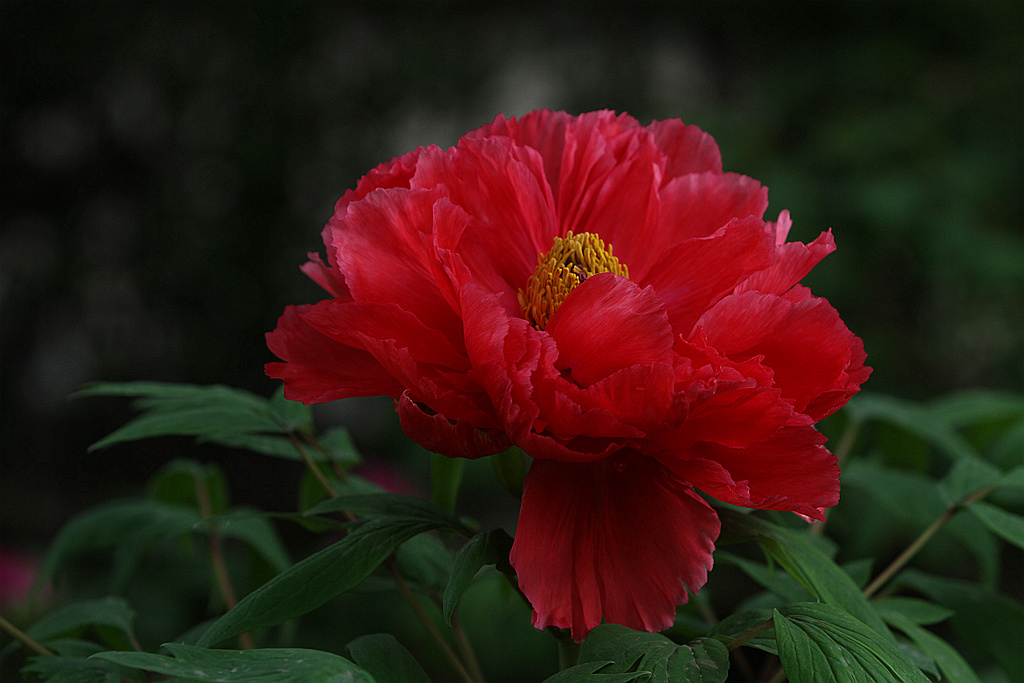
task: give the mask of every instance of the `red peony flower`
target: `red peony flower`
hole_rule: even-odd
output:
[[[534,458],[527,477],[511,560],[534,611],[533,625],[569,628],[577,641],[603,620],[653,632],[672,626],[676,607],[704,584],[721,523],[697,490],[740,507],[790,511],[817,519],[839,499],[838,465],[812,424],[843,406],[869,375],[862,342],[849,331],[830,304],[796,283],[835,246],[830,231],[808,244],[785,241],[791,222],[787,212],[766,223],[767,190],[751,178],[722,172],[719,150],[710,135],[674,119],[641,126],[634,118],[605,111],[576,116],[538,110],[518,119],[501,117],[464,137],[452,149],[420,148],[374,169],[340,199],[323,232],[328,264],[313,253],[303,270],[334,297],[316,304],[288,307],[268,339],[269,348],[285,362],[267,364],[268,375],[285,381],[285,396],[308,404],[353,396],[390,395],[407,434],[428,449],[453,457],[480,458],[516,445]]]

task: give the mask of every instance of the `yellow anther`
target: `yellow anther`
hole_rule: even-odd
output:
[[[543,329],[570,292],[589,277],[601,273],[611,273],[628,278],[628,268],[613,255],[611,245],[606,245],[597,234],[585,232],[575,235],[570,230],[564,238],[556,237],[550,251],[538,256],[538,263],[534,273],[529,279],[525,290],[519,290],[518,297],[525,317],[538,329]]]

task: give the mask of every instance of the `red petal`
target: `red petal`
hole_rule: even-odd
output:
[[[705,314],[697,324],[705,330],[709,344],[723,354],[739,360],[758,355],[764,355],[762,363],[774,371],[775,385],[781,389],[783,397],[793,402],[795,409],[817,421],[839,408],[855,393],[870,371],[862,365],[865,358],[862,342],[847,329],[833,307],[824,299],[808,298],[804,289],[791,292],[792,296],[782,297],[751,292],[728,296]]]
[[[764,224],[757,216],[743,219],[734,219],[712,235],[683,241],[667,251],[660,254],[661,258],[642,283],[653,286],[664,302],[673,330],[678,334],[689,336],[696,321],[716,302],[732,292],[738,281],[771,264],[774,248],[771,238],[764,229]]]
[[[439,273],[433,247],[434,204],[442,195],[442,190],[413,190],[395,189],[377,190],[360,201],[350,204],[344,218],[333,223],[337,263],[354,298],[359,301],[378,303],[398,303],[413,314],[427,327],[445,332],[454,341],[461,335],[461,321],[448,303],[437,280]]]
[[[663,464],[706,493],[725,502],[745,507],[774,510],[794,511],[818,519],[823,519],[822,509],[834,506],[839,500],[839,468],[836,458],[823,445],[826,439],[811,426],[792,426],[783,428],[768,440],[742,448],[729,448],[715,443],[697,443],[687,451],[684,458],[668,453],[657,455]]]
[[[402,387],[372,355],[361,349],[335,341],[312,327],[305,319],[311,310],[334,303],[327,301],[316,305],[287,306],[275,330],[266,335],[269,350],[286,362],[266,364],[266,373],[271,377],[284,380],[286,398],[310,404],[357,396],[396,395],[402,391]]]
[[[705,582],[720,524],[715,512],[686,484],[654,460],[635,452],[624,451],[600,462],[578,464],[544,460],[534,461],[528,474],[511,559],[519,578],[519,585],[533,606],[533,625],[539,629],[551,626],[571,629],[573,639],[580,642],[592,628],[604,621],[657,632],[673,625],[676,605],[687,602],[687,588],[696,593]]]
[[[722,163],[719,149],[712,136],[693,125],[687,125],[677,118],[652,122],[647,128],[667,158],[665,180],[681,175],[709,171],[717,173],[722,172]]]
[[[836,248],[832,235],[830,230],[822,234],[810,244],[795,242],[786,243],[778,246],[771,266],[750,276],[736,288],[736,292],[755,291],[771,294],[782,294],[799,282],[813,267]]]
[[[545,331],[554,338],[558,346],[558,367],[570,370],[574,380],[583,386],[592,384],[623,368],[652,363],[671,364],[672,333],[663,304],[652,288],[640,289],[635,282],[608,273],[602,273],[589,278],[572,291],[550,320]]]
[[[429,451],[453,457],[477,458],[501,452],[509,448],[511,444],[502,430],[491,429],[483,430],[465,421],[452,420],[442,414],[426,410],[411,397],[410,392],[406,391],[393,402],[404,432],[410,437]]]

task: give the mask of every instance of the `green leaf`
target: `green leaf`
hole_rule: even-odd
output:
[[[994,466],[978,458],[971,457],[958,460],[950,471],[943,479],[939,485],[941,491],[944,495],[944,501],[948,504],[954,503],[979,490],[996,484],[1003,476],[1002,471]]]
[[[517,498],[522,498],[523,486],[526,474],[526,465],[523,451],[517,447],[512,447],[502,452],[489,457],[500,485],[508,492]]]
[[[1018,547],[1024,549],[1024,516],[1017,515],[983,501],[978,501],[966,507],[968,511],[983,523],[989,530]]]
[[[33,658],[29,664],[22,668],[23,672],[34,673],[47,683],[121,683],[121,674],[111,662],[97,661],[81,656],[39,656]]]
[[[727,510],[719,510],[724,525],[734,532],[755,538],[764,551],[817,598],[846,611],[875,630],[885,638],[892,639],[892,635],[851,577],[808,540],[794,532],[751,515],[743,515]]]
[[[302,403],[284,398],[284,387],[282,384],[267,403],[268,412],[271,418],[287,431],[295,431],[299,432],[308,431],[312,428],[312,414],[310,408]]]
[[[784,603],[807,601],[811,596],[807,588],[789,574],[774,567],[769,567],[762,563],[722,551],[715,551],[715,561],[733,565],[739,568],[749,577],[765,588],[781,598]]]
[[[286,570],[291,564],[291,560],[275,528],[263,513],[236,510],[234,514],[205,520],[207,524],[212,524],[222,536],[237,539],[243,542],[256,552],[275,570],[279,572]]]
[[[1024,491],[1024,466],[1020,466],[1007,471],[1004,475],[995,485],[1000,488],[1010,488]]]
[[[587,662],[564,670],[546,679],[543,683],[629,683],[635,681],[651,681],[651,673],[643,671],[624,673],[597,673],[602,669],[614,662]]]
[[[1024,649],[1020,645],[1020,634],[1024,633],[1024,605],[1010,597],[973,583],[930,575],[914,569],[906,569],[897,576],[891,584],[892,588],[910,588],[921,593],[956,613],[949,619],[949,624],[964,643],[980,652],[986,653],[999,664],[1011,679],[1019,672],[1024,670]]]
[[[774,620],[780,660],[789,679],[792,683],[863,682],[878,682],[903,681],[907,683],[928,683],[928,678],[892,643],[875,630],[841,610],[829,605],[817,603],[798,603],[775,611]]]
[[[304,649],[215,650],[175,643],[168,643],[162,646],[171,653],[173,657],[141,652],[105,652],[94,655],[89,660],[102,659],[130,668],[168,675],[191,681],[230,683],[246,683],[257,680],[262,683],[374,683],[373,677],[347,659],[324,651]]]
[[[46,642],[60,636],[65,636],[89,626],[103,625],[118,629],[126,634],[131,634],[136,611],[121,597],[106,597],[70,604],[47,615],[26,630],[27,635],[41,642]]]
[[[898,613],[886,615],[886,621],[907,635],[919,649],[923,653],[934,661],[943,674],[944,680],[959,683],[980,683],[979,678],[963,657],[949,644],[929,631],[918,626],[911,618]]]
[[[612,662],[607,667],[607,673],[650,672],[650,683],[723,683],[728,675],[729,665],[729,654],[725,646],[717,640],[709,638],[699,638],[683,645],[678,645],[663,635],[636,631],[623,626],[612,624],[604,624],[592,629],[582,647],[578,663],[599,662]]]
[[[377,683],[430,683],[430,679],[420,665],[404,646],[391,634],[371,634],[354,639],[348,644],[347,648],[353,661],[373,677]]]
[[[760,608],[737,611],[728,616],[713,627],[709,633],[709,637],[722,638],[733,640],[768,620],[772,618],[774,608]],[[777,647],[773,630],[768,630],[752,638],[744,643],[743,647],[753,647],[777,655]]]
[[[449,581],[444,593],[443,606],[445,620],[450,626],[452,616],[462,595],[482,566],[493,564],[500,570],[511,575],[513,571],[508,559],[513,540],[503,529],[492,529],[475,534],[457,553]]]
[[[954,611],[937,604],[916,598],[896,597],[887,597],[873,603],[876,609],[884,620],[892,624],[891,617],[906,619],[915,624],[934,624],[944,621],[953,615]]]
[[[279,624],[309,612],[362,582],[405,541],[423,532],[443,526],[438,521],[398,517],[370,519],[341,540],[297,563],[248,595],[213,624],[196,644],[210,646],[253,629]]]
[[[147,492],[150,497],[165,503],[193,508],[202,512],[203,506],[199,499],[200,492],[204,495],[211,515],[223,514],[228,506],[228,490],[226,480],[220,468],[214,464],[204,464],[189,460],[174,460],[164,466],[151,479],[147,486]]]
[[[51,577],[73,558],[87,551],[115,546],[126,543],[139,544],[158,538],[164,538],[190,532],[203,520],[195,510],[181,506],[171,505],[152,500],[123,500],[107,503],[87,511],[74,518],[64,527],[51,545],[45,558],[40,573],[40,579]]]
[[[267,434],[241,433],[230,432],[209,434],[199,438],[201,442],[214,443],[223,446],[251,451],[255,453],[297,461],[301,461],[302,459],[289,437]],[[316,460],[322,460],[325,458],[312,449],[309,454]]]
[[[394,554],[397,568],[412,586],[435,592],[443,591],[448,583],[453,566],[453,555],[435,535],[424,534],[411,538],[399,547]]]
[[[378,493],[365,495],[341,495],[324,501],[307,510],[306,515],[322,515],[337,512],[349,512],[370,517],[383,517],[388,516],[401,517],[437,524],[436,528],[447,528],[467,535],[471,532],[460,520],[437,507],[414,497],[390,493]]]
[[[976,452],[967,441],[946,422],[939,418],[927,407],[908,400],[867,392],[862,392],[849,401],[846,409],[851,418],[859,422],[874,420],[894,425],[932,445],[954,458],[976,456]]]
[[[435,453],[432,459],[431,475],[433,499],[434,504],[441,509],[451,514],[455,514],[458,492],[462,481],[464,468],[466,462],[465,458],[451,458]]]
[[[89,447],[90,452],[123,442],[161,436],[207,436],[227,432],[285,432],[264,413],[260,414],[247,409],[229,406],[202,405],[172,409],[157,409],[143,414]]]
[[[337,463],[345,468],[349,468],[361,462],[362,459],[347,429],[343,427],[332,427],[321,434],[318,440],[327,453],[327,458],[331,461]]]
[[[1024,397],[1017,394],[1005,393],[983,390],[973,390],[954,393],[937,399],[929,407],[935,417],[954,427],[961,427],[982,422],[1004,420],[1008,418],[1024,417]]]

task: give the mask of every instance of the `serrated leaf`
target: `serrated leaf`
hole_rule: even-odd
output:
[[[774,621],[780,659],[789,680],[795,683],[858,683],[902,681],[906,683],[928,683],[928,679],[897,647],[878,632],[840,609],[822,603],[800,603],[775,610]]]
[[[923,653],[934,661],[943,675],[944,680],[959,683],[980,683],[979,678],[963,657],[949,644],[937,636],[916,624],[911,618],[899,613],[890,613],[885,618],[893,626],[908,636],[919,649]]]
[[[366,578],[404,542],[420,533],[441,527],[442,523],[411,518],[389,517],[368,520],[343,539],[297,563],[248,595],[212,625],[196,644],[210,646],[256,628],[276,625],[305,614],[359,584]]]
[[[449,581],[444,593],[443,610],[446,622],[450,625],[452,616],[462,595],[480,569],[486,565],[495,564],[502,572],[513,573],[509,560],[513,539],[502,529],[491,529],[474,535],[457,553]]]
[[[359,637],[350,642],[347,647],[352,660],[374,678],[377,683],[430,683],[430,679],[420,665],[404,646],[391,634],[372,634]]]
[[[47,642],[59,636],[66,635],[89,626],[104,625],[118,629],[126,634],[131,634],[136,611],[123,598],[110,596],[103,598],[82,601],[65,606],[45,616],[26,630],[27,635],[40,642]]]
[[[599,673],[600,670],[614,662],[587,662],[564,670],[546,679],[543,683],[630,683],[636,681],[648,681],[652,678],[649,672],[643,671],[624,673]]]
[[[449,458],[443,455],[434,453],[432,458],[431,475],[433,503],[439,508],[451,514],[455,514],[458,492],[462,481],[464,468],[466,462],[465,458]]]
[[[114,546],[127,542],[138,544],[154,539],[168,537],[190,532],[202,519],[196,511],[186,507],[170,505],[153,500],[122,500],[108,503],[89,510],[72,519],[61,531],[48,550],[40,572],[40,581],[51,577],[67,562],[86,551]]]
[[[874,629],[885,638],[892,639],[891,634],[851,577],[809,541],[794,532],[751,515],[743,515],[722,509],[719,514],[724,524],[737,533],[750,535],[756,539],[763,550],[818,599],[844,610]]]
[[[724,644],[712,638],[699,638],[680,646],[661,634],[634,631],[624,626],[613,624],[604,624],[596,627],[589,634],[582,647],[579,659],[580,664],[591,662],[611,662],[605,671],[611,673],[650,672],[650,683],[724,683],[729,670],[729,654]]]
[[[938,604],[915,598],[899,597],[887,597],[873,603],[882,618],[888,622],[895,615],[906,619],[915,624],[936,624],[949,618],[955,613],[951,610]]]
[[[142,652],[106,652],[93,655],[90,660],[101,659],[130,668],[173,676],[190,681],[229,683],[245,683],[257,680],[263,683],[374,683],[373,677],[347,659],[324,651],[304,649],[215,650],[175,643],[168,643],[162,646],[171,653],[172,657]]]
[[[997,535],[1020,548],[1024,549],[1024,516],[1016,515],[996,506],[983,501],[977,501],[967,507],[967,510],[990,530]]]

